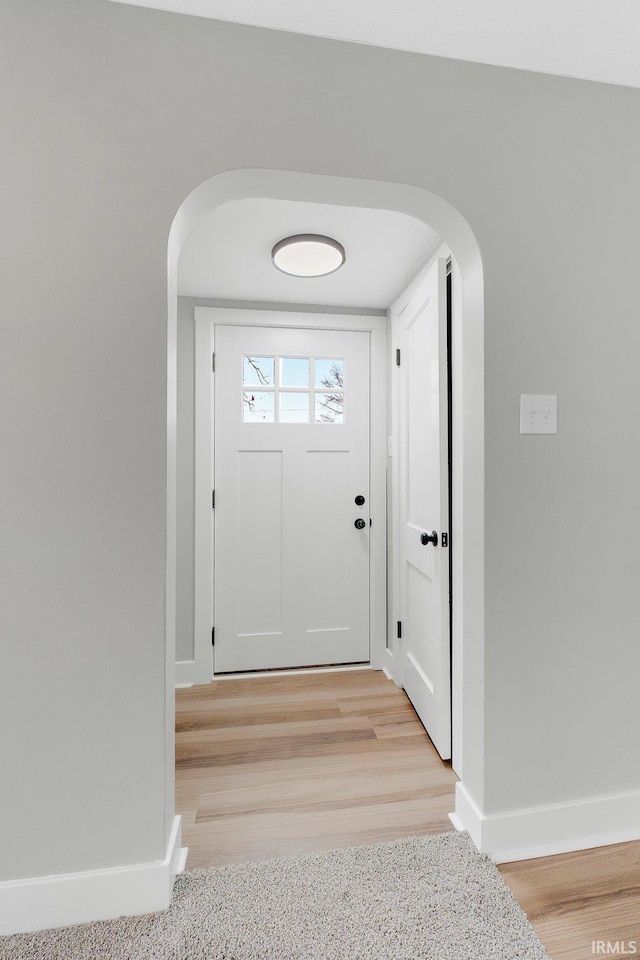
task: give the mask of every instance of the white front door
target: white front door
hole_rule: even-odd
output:
[[[448,506],[448,409],[446,287],[446,260],[438,257],[427,270],[397,321],[401,352],[400,379],[400,540],[399,544],[401,604],[403,609],[402,650],[402,683],[429,735],[443,759],[451,757]]]
[[[214,672],[364,662],[369,661],[369,333],[360,332],[215,325],[215,623]]]

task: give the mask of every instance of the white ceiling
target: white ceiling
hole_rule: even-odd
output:
[[[178,274],[179,295],[207,298],[378,308],[385,309],[432,251],[439,236],[424,223],[412,217],[392,211],[259,198],[251,198],[222,204],[202,219],[188,237],[180,255]],[[317,278],[297,278],[283,274],[272,265],[271,256],[273,245],[284,237],[302,233],[316,233],[335,237],[346,249],[346,263],[336,273]]]
[[[118,2],[304,34],[365,43],[371,45],[629,86],[640,87],[640,0],[112,0]]]

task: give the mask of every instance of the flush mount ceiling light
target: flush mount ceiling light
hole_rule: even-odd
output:
[[[272,250],[272,263],[281,271],[292,276],[305,277],[318,277],[327,275],[334,272],[342,266],[346,258],[344,247],[336,240],[326,236],[311,234],[302,234],[285,238],[275,244]]]

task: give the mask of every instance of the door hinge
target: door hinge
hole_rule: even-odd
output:
[[[396,348],[396,365],[399,367],[401,364],[401,352],[400,348]]]
[[[402,638],[402,622],[398,620],[397,625],[397,638],[400,639]]]
[[[215,490],[212,490],[212,509],[215,509]]]
[[[212,641],[212,646],[215,646],[215,627],[212,627],[211,637]]]
[[[215,372],[215,353],[216,352],[212,353],[212,372]]]
[[[448,534],[447,532],[443,532],[441,536],[441,546],[445,549],[448,545]]]

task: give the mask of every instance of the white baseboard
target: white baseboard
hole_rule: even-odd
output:
[[[193,678],[197,675],[197,664],[193,659],[188,661],[177,661],[175,665],[175,683],[176,687],[184,687],[191,686],[197,681]]]
[[[463,785],[460,781],[456,786],[455,812],[449,816],[457,830],[467,830],[478,849],[499,863],[530,859],[640,839],[640,792],[611,795],[525,809],[487,816],[481,813]]]
[[[386,648],[383,659],[382,665],[382,669],[387,678],[396,684],[396,686],[401,687],[400,683],[396,676],[396,664],[394,655],[390,648]]]
[[[157,912],[167,908],[171,900],[175,876],[183,869],[186,857],[181,846],[181,818],[176,815],[164,860],[106,869],[25,879],[0,883],[0,935],[8,935],[120,917]]]

